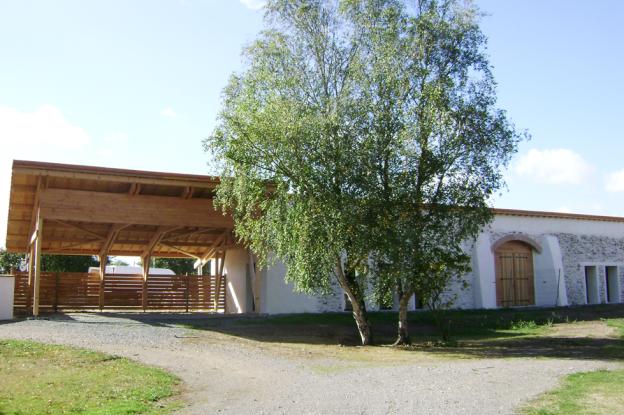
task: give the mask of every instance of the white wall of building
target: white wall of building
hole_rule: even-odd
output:
[[[248,290],[247,266],[248,260],[248,251],[241,248],[239,249],[228,249],[225,257],[224,272],[226,275],[226,313],[245,313],[253,311],[249,308]]]
[[[296,292],[293,284],[285,282],[286,269],[283,263],[277,261],[273,264],[263,271],[264,276],[263,293],[264,304],[262,312],[270,314],[317,312],[319,311],[318,302],[318,298],[302,293]]]
[[[13,319],[14,301],[15,278],[12,276],[0,276],[0,320],[8,320]]]
[[[469,289],[460,289],[456,286],[449,287],[449,294],[457,294],[456,308],[496,308],[496,284],[494,244],[501,238],[511,235],[522,235],[530,238],[539,245],[539,249],[533,251],[535,299],[537,306],[564,306],[570,304],[583,304],[585,296],[584,266],[588,264],[597,267],[598,289],[601,302],[606,302],[607,281],[605,266],[615,266],[617,271],[617,281],[610,286],[617,287],[618,294],[612,297],[624,301],[624,223],[580,219],[525,216],[497,215],[491,224],[483,230],[474,243],[466,245],[466,252],[471,254],[472,272],[465,277]],[[342,290],[336,285],[331,296],[317,297],[295,292],[293,285],[284,281],[286,270],[283,264],[277,261],[272,265],[260,272],[261,302],[260,312],[271,314],[308,312],[340,311],[344,309]],[[251,281],[249,275],[247,250],[234,249],[227,252],[226,260],[228,312],[239,313],[252,312]],[[377,309],[377,304],[366,304],[371,309]],[[410,303],[410,309],[414,309],[413,299]]]

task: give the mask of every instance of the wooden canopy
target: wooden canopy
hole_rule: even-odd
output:
[[[115,255],[150,257],[189,257],[205,261],[215,254],[216,249],[234,244],[231,234],[233,222],[231,217],[215,210],[213,206],[214,189],[219,182],[218,177],[130,170],[14,160],[13,164],[6,243],[7,251],[24,253],[29,252],[37,235],[36,230],[41,228],[40,249],[44,254]],[[37,227],[39,219],[43,226]]]

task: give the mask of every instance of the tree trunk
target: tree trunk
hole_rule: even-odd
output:
[[[398,329],[398,334],[397,339],[393,345],[395,346],[402,345],[407,345],[411,343],[410,341],[408,327],[407,311],[408,305],[410,299],[413,294],[413,291],[404,291],[401,289],[398,290],[399,298],[399,306]]]
[[[360,289],[352,278],[347,277],[343,269],[341,261],[337,260],[335,272],[338,281],[342,289],[344,290],[352,305],[352,311],[354,319],[356,323],[361,340],[362,345],[372,345],[372,332],[370,324],[368,320],[364,299]]]

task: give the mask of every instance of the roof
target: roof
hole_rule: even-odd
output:
[[[504,216],[517,216],[539,218],[549,218],[575,220],[609,222],[615,222],[624,223],[624,217],[581,214],[556,212],[507,209],[494,208],[493,211],[495,215]]]
[[[217,248],[235,244],[232,237],[233,221],[231,217],[215,210],[213,206],[214,191],[219,182],[219,177],[188,174],[170,173],[16,160],[13,163],[6,242],[7,249],[12,252],[27,252],[37,221],[37,214],[41,215],[43,222],[42,253],[96,255],[101,254],[139,256],[151,252],[153,256],[205,258],[214,253]],[[624,223],[624,217],[604,216],[506,209],[493,209],[495,215]]]
[[[153,256],[176,257],[204,257],[217,247],[234,244],[231,234],[233,222],[231,217],[215,210],[213,206],[214,189],[219,183],[219,177],[133,170],[14,160],[12,172],[6,243],[7,251],[26,253],[37,222],[37,213],[41,216],[43,223],[42,253],[94,255],[101,254],[139,256],[151,251]]]

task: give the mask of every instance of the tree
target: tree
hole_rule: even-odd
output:
[[[0,249],[0,274],[8,274],[13,269],[19,269],[20,264],[23,258],[22,254],[11,253],[4,249]]]
[[[178,258],[155,258],[154,263],[154,267],[165,268],[172,270],[177,275],[182,275],[191,274],[195,273],[194,264],[194,260],[190,259]]]
[[[386,211],[386,250],[374,252],[375,261],[382,264],[377,277],[386,284],[388,279],[394,280],[399,299],[399,322],[397,344],[409,343],[407,321],[407,303],[415,292],[423,302],[436,307],[449,302],[444,293],[451,281],[458,279],[470,269],[466,246],[491,219],[488,199],[503,186],[502,168],[506,166],[524,135],[517,133],[504,112],[496,107],[495,85],[485,51],[486,40],[478,26],[478,11],[472,5],[451,1],[421,0],[411,13],[397,3],[389,1],[377,8],[368,6],[367,2],[358,2],[354,12],[358,19],[369,21],[373,19],[387,20],[383,25],[363,26],[369,56],[371,101],[381,109],[377,111],[380,136],[387,135],[387,145],[380,163],[384,182],[384,204],[391,208]],[[388,39],[379,50],[379,44],[371,40],[380,37]],[[392,13],[387,13],[390,2],[394,4]]]
[[[98,266],[100,262],[93,256],[65,255],[42,255],[42,270],[49,272],[88,272],[89,267]]]
[[[257,253],[262,264],[272,252],[287,264],[287,279],[303,292],[329,291],[331,275],[348,295],[363,345],[372,342],[363,294],[373,281],[380,287],[396,284],[405,304],[432,263],[445,263],[463,270],[461,243],[488,220],[487,198],[502,184],[499,170],[515,149],[518,136],[495,103],[494,84],[483,50],[485,40],[478,27],[474,8],[455,1],[424,0],[409,8],[400,0],[357,1],[269,0],[266,13],[267,29],[244,51],[249,63],[243,72],[232,77],[224,92],[224,101],[217,128],[204,143],[223,167],[222,182],[217,191],[217,205],[233,214],[237,236]],[[466,226],[460,219],[466,214]]]
[[[100,263],[92,256],[60,255],[42,255],[42,271],[53,272],[87,272],[89,267],[96,266]],[[8,273],[12,269],[19,269],[20,264],[26,259],[24,254],[10,253],[3,249],[0,249],[0,273]]]

